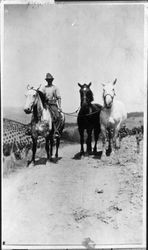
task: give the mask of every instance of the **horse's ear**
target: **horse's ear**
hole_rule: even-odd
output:
[[[81,89],[82,85],[79,83],[78,84],[78,85]]]
[[[33,89],[33,86],[30,86],[28,83],[27,88],[29,90]]]
[[[88,85],[88,87],[90,87],[92,83],[90,82]]]
[[[37,91],[40,89],[41,85],[40,83],[40,85],[37,89]]]
[[[113,83],[113,85],[115,85],[117,81],[117,79],[115,79]]]
[[[28,91],[30,89],[30,85],[28,83],[27,87]]]

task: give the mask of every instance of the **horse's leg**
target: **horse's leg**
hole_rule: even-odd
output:
[[[117,147],[117,140],[118,134],[118,130],[116,127],[113,132],[112,143],[112,153],[113,155],[118,148]]]
[[[115,129],[114,136],[114,143],[115,149],[120,149],[121,145],[121,139],[122,139],[120,135],[119,134],[120,124],[122,123],[119,123]],[[118,146],[117,143],[117,137],[118,139]]]
[[[46,137],[45,147],[47,155],[47,160],[48,162],[50,158],[49,151],[49,137]]]
[[[119,148],[120,150],[121,146],[122,137],[119,133]]]
[[[106,156],[106,143],[107,139],[106,130],[105,126],[101,125],[102,141],[102,156]]]
[[[111,152],[113,147],[112,146],[112,136],[111,129],[107,129],[108,133],[108,151]]]
[[[53,142],[54,144],[53,136],[51,136],[50,139],[50,160],[52,160],[53,156]]]
[[[57,138],[56,141],[56,150],[55,157],[58,158],[58,151],[60,143],[60,138]]]
[[[81,146],[80,153],[82,156],[84,153],[84,129],[79,129],[80,138],[80,142]]]
[[[35,162],[35,155],[37,147],[37,137],[32,137],[33,146],[32,147],[32,158],[30,162],[31,164],[32,162],[34,166]]]
[[[97,151],[97,144],[100,132],[100,128],[94,128],[94,136],[95,142],[93,150],[94,153],[98,152]]]
[[[89,155],[92,151],[92,144],[91,146],[92,138],[92,129],[87,129],[87,136],[88,134],[86,142],[87,146],[87,152]]]

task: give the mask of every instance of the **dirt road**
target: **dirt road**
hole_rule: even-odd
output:
[[[48,166],[41,162],[34,167],[20,169],[3,179],[3,240],[8,244],[69,244],[87,245],[91,240],[95,244],[138,244],[142,243],[142,208],[143,192],[142,188],[143,178],[143,174],[142,151],[139,155],[135,153],[135,143],[132,138],[126,138],[118,155],[108,157],[103,161],[98,158],[93,156],[85,157],[79,160],[73,159],[73,157],[79,150],[79,145],[65,145],[60,150],[60,156],[61,158],[57,164],[52,163]]]

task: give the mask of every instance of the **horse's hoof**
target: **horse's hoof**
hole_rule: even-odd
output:
[[[85,156],[89,156],[92,155],[92,151],[87,151],[85,154]]]
[[[54,160],[53,156],[51,156],[49,160],[49,162],[53,162]]]
[[[102,152],[101,159],[104,160],[106,159],[106,152]]]
[[[104,156],[102,158],[101,156],[101,161],[104,162],[106,162],[107,158],[108,157]]]
[[[31,162],[27,164],[27,167],[31,168],[35,166],[35,163],[33,162]]]
[[[80,157],[83,156],[85,156],[85,152],[84,151],[80,151],[79,153]]]
[[[94,156],[96,153],[97,155],[97,150],[96,149],[94,150],[93,151]]]
[[[50,160],[47,160],[46,165],[47,166],[51,165],[50,164]]]

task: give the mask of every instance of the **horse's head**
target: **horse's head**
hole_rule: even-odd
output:
[[[30,114],[32,112],[34,104],[35,105],[37,101],[37,89],[36,91],[33,87],[29,87],[28,85],[27,89],[28,89],[26,96],[26,101],[24,109],[24,111],[26,114]]]
[[[111,108],[114,98],[115,94],[116,96],[114,86],[116,83],[117,79],[115,79],[113,83],[106,84],[102,84],[103,88],[103,96],[104,104],[106,108]]]
[[[79,82],[78,84],[80,88],[80,94],[81,102],[81,106],[88,106],[93,100],[93,94],[90,88],[91,84],[91,82],[88,84],[83,84],[82,86]]]

